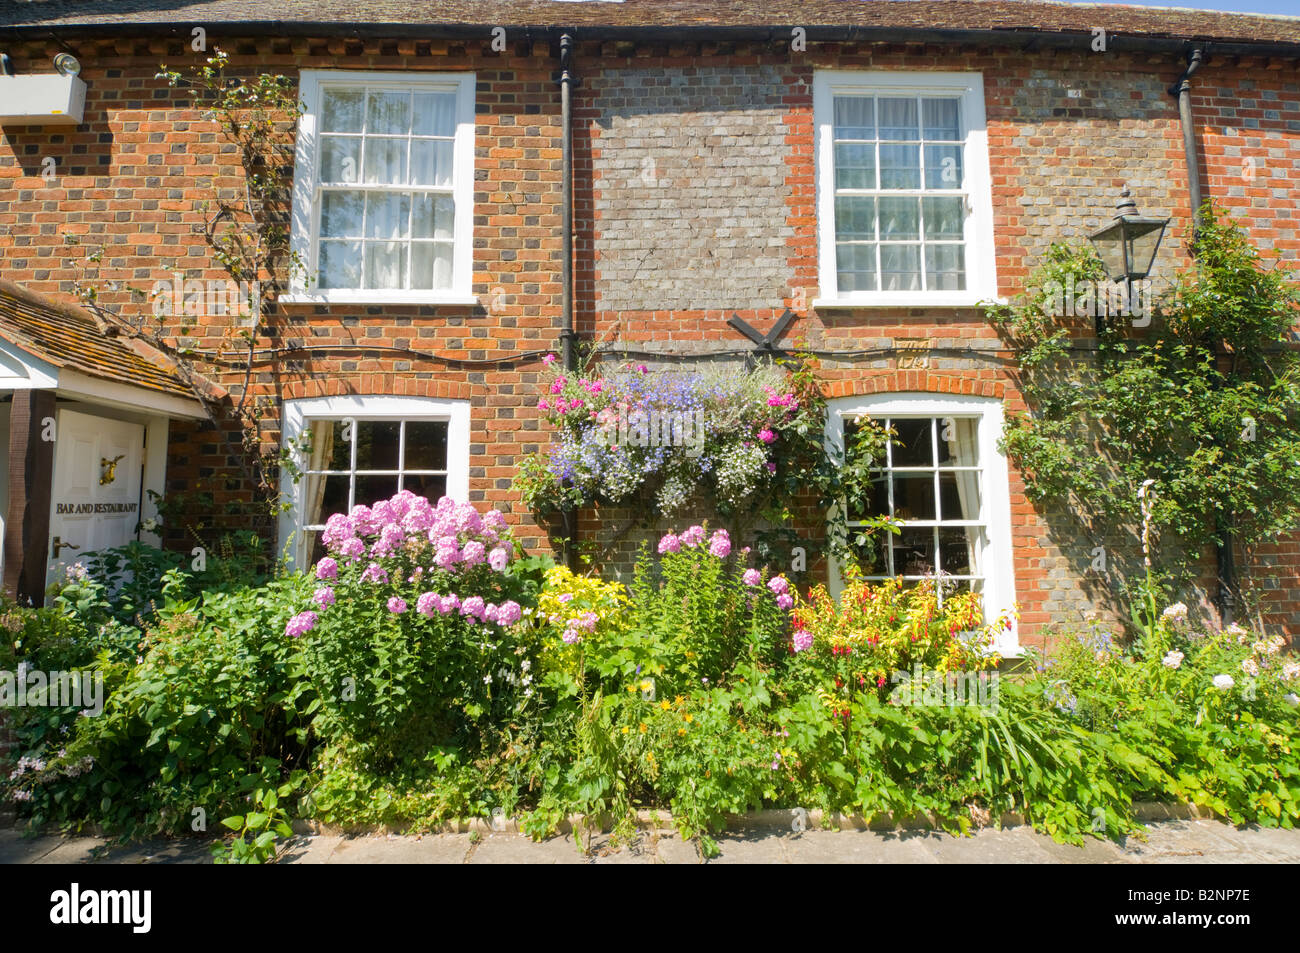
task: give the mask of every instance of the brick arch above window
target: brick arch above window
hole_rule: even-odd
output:
[[[423,379],[414,377],[410,371],[346,376],[329,375],[289,381],[284,384],[281,396],[285,400],[333,397],[353,397],[383,395],[403,397],[466,401],[471,399],[472,385],[465,380],[439,378]]]
[[[868,376],[858,374],[836,378],[831,371],[822,389],[827,400],[867,395],[895,393],[927,393],[939,395],[970,396],[1003,399],[1007,396],[1008,381],[999,378],[983,379],[972,376],[968,373],[925,370],[892,370],[874,372]]]

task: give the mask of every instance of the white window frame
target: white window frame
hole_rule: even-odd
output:
[[[813,308],[834,308],[884,306],[973,306],[997,299],[996,260],[993,237],[992,200],[982,74],[976,72],[854,71],[825,70],[814,73],[813,95],[816,142],[817,224],[819,248],[819,297],[813,301]],[[920,95],[949,95],[959,97],[964,137],[963,160],[964,181],[962,185],[967,201],[963,238],[965,250],[966,289],[961,291],[838,291],[835,221],[835,190],[833,137],[834,97],[841,94]]]
[[[962,416],[979,418],[977,437],[983,502],[982,523],[986,529],[986,543],[981,559],[983,566],[983,606],[986,620],[991,621],[1001,613],[1010,611],[1015,603],[1015,580],[1012,545],[1008,466],[1005,455],[998,449],[998,441],[1003,429],[1004,413],[1001,399],[959,395],[909,394],[896,393],[847,397],[829,401],[825,437],[828,450],[837,459],[842,459],[844,451],[844,422],[859,417],[881,418]],[[1011,628],[998,634],[997,650],[1006,658],[1021,655],[1015,620]],[[831,559],[829,569],[831,594],[837,598],[844,587],[839,562]]]
[[[279,297],[286,304],[366,303],[469,305],[478,304],[473,291],[473,243],[476,74],[472,73],[427,73],[338,70],[302,70],[299,94],[305,108],[298,125],[293,193],[291,246],[306,270],[294,275],[289,294]],[[452,288],[448,289],[385,290],[381,289],[321,289],[315,284],[319,254],[320,186],[317,172],[320,144],[318,130],[323,90],[330,86],[350,88],[360,85],[415,91],[454,91],[457,96],[457,122],[453,151],[452,195],[454,207]],[[393,191],[405,191],[401,186],[390,186]]]
[[[468,501],[469,489],[470,403],[466,401],[388,396],[341,396],[335,397],[290,400],[285,402],[282,420],[282,447],[288,449],[312,423],[318,420],[366,420],[447,421],[448,427],[446,493],[457,501]],[[290,503],[279,519],[279,543],[281,552],[287,551],[291,567],[304,567],[308,559],[300,524],[303,494],[307,482],[301,478],[295,481],[286,473],[281,472],[281,498]],[[306,465],[299,455],[296,459],[300,467]]]

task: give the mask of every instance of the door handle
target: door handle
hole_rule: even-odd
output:
[[[53,558],[58,559],[61,548],[70,548],[75,550],[80,548],[77,544],[61,541],[60,536],[55,536],[53,540]]]

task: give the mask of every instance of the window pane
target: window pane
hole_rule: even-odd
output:
[[[877,291],[876,270],[876,245],[849,245],[839,244],[836,249],[837,259],[837,282],[839,292],[868,291]]]
[[[882,97],[878,99],[880,139],[897,139],[912,140],[919,139],[917,116],[917,102],[915,98]]]
[[[347,428],[347,422],[342,420],[332,422],[333,434],[330,458],[325,465],[325,469],[339,471],[348,471],[351,467],[351,442],[344,439],[344,433]]]
[[[871,197],[843,196],[836,198],[836,238],[842,241],[875,240],[876,236],[875,227],[876,199]]]
[[[956,575],[973,575],[977,573],[976,549],[980,529],[976,527],[950,527],[940,529],[941,568],[944,572]]]
[[[921,290],[919,245],[881,245],[881,275],[882,289],[888,291],[898,291]]]
[[[419,496],[423,496],[434,502],[446,495],[446,477],[438,475],[416,475],[406,474],[403,479],[403,489],[409,490]]]
[[[363,112],[363,92],[358,89],[325,88],[323,92],[321,114],[321,131],[326,133],[333,132],[343,132],[358,133],[362,132]]]
[[[926,266],[926,282],[929,290],[957,291],[965,290],[964,249],[961,245],[930,245],[925,248]]]
[[[319,287],[323,289],[360,289],[362,255],[360,242],[321,241],[318,280]]]
[[[929,473],[921,474],[904,473],[894,475],[894,517],[905,520],[934,520],[938,518],[935,504],[934,483],[933,475]]]
[[[410,201],[410,194],[402,193],[372,192],[366,194],[366,238],[379,238],[398,239],[406,237],[409,225]]]
[[[357,470],[397,470],[399,466],[399,453],[400,423],[396,421],[358,421],[356,425],[357,451]]]
[[[451,288],[452,283],[453,245],[448,242],[418,242],[411,245],[411,289]]]
[[[921,182],[919,145],[882,145],[880,147],[880,188],[885,189],[918,189]]]
[[[933,466],[933,450],[931,440],[931,418],[923,419],[894,419],[891,423],[897,435],[891,439],[891,459],[893,467],[920,466]]]
[[[328,136],[322,139],[321,178],[322,183],[356,183],[359,178],[361,154],[361,138]]]
[[[929,240],[961,240],[964,235],[964,200],[959,197],[927,197],[922,200],[925,225],[925,237]]]
[[[924,134],[925,139],[956,140],[961,139],[959,114],[959,100],[955,98],[940,98],[922,99]]]
[[[408,139],[366,139],[363,178],[364,184],[400,185],[406,183],[406,159]]]
[[[912,576],[934,574],[936,567],[934,541],[934,530],[930,527],[914,528],[904,527],[899,535],[894,538],[894,570],[896,574]]]
[[[842,96],[834,98],[834,138],[839,139],[875,139],[873,111],[873,98],[864,96]]]
[[[925,186],[929,189],[958,189],[962,187],[963,179],[962,150],[959,145],[925,145]]]
[[[865,575],[872,576],[889,576],[888,550],[891,544],[892,534],[884,530],[871,534],[864,533],[862,528],[848,527],[848,543]],[[865,537],[862,543],[857,542],[859,534]]]
[[[365,287],[372,289],[404,289],[406,284],[407,244],[395,242],[369,242],[365,244],[364,263]]]
[[[368,106],[366,132],[371,135],[381,134],[406,135],[410,128],[410,93],[403,91],[370,91],[368,98]]]
[[[346,475],[326,476],[320,511],[320,516],[322,523],[331,515],[335,513],[347,513],[349,509],[348,497],[350,481],[350,477]]]
[[[859,506],[850,504],[848,515],[850,521],[866,519],[872,517],[890,515],[889,504],[889,477],[883,472],[871,480],[864,499]]]
[[[413,195],[412,237],[451,240],[454,236],[454,226],[455,204],[451,196],[426,194]]]
[[[397,475],[357,475],[356,481],[355,501],[357,505],[372,505],[378,502],[389,499],[396,494],[399,488]]]
[[[880,236],[882,240],[916,240],[920,239],[919,200],[913,197],[899,198],[883,198],[879,199],[880,225]]]
[[[940,465],[957,466],[978,466],[980,462],[977,442],[979,419],[964,417],[948,417],[939,419],[938,461]]]
[[[835,184],[837,189],[876,189],[875,144],[838,144],[834,146],[835,160]]]
[[[416,135],[454,136],[456,129],[456,95],[452,93],[414,93],[412,133]]]
[[[979,475],[978,471],[963,471],[958,473],[940,473],[940,509],[939,518],[945,520],[980,520],[980,506]]]
[[[444,140],[414,140],[411,144],[411,184],[425,186],[450,186],[452,182],[453,152],[453,142]]]
[[[322,193],[321,224],[321,236],[326,238],[339,237],[360,237],[362,233],[362,220],[364,204],[364,196],[362,192],[329,190]]]
[[[447,465],[448,423],[441,421],[407,421],[406,426],[406,436],[404,469],[444,470]]]

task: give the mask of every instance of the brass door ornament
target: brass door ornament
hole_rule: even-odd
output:
[[[126,454],[121,454],[111,460],[105,458],[101,458],[101,475],[98,482],[101,486],[110,484],[115,481],[117,464]]]

